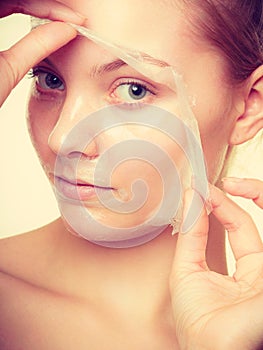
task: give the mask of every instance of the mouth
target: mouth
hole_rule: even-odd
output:
[[[74,180],[58,176],[54,176],[54,184],[57,194],[65,198],[80,201],[87,201],[95,198],[99,196],[97,195],[108,193],[115,190],[115,188],[96,185],[79,179]]]

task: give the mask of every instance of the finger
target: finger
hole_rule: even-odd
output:
[[[71,8],[57,1],[53,0],[41,0],[43,1],[30,0],[21,1],[15,0],[11,1],[6,1],[4,5],[0,3],[0,16],[3,17],[9,15],[13,13],[21,13],[43,18],[48,18],[53,20],[57,20],[79,24],[83,24],[86,18],[78,13],[74,12]]]
[[[211,201],[213,208],[213,213],[215,216],[228,232],[229,240],[233,253],[236,259],[237,260],[249,254],[261,252],[263,251],[263,247],[261,239],[255,224],[250,215],[231,200],[220,190],[212,185],[210,188],[211,197]]]
[[[75,37],[78,33],[70,26],[61,22],[52,22],[52,23],[38,27],[16,44],[10,49],[1,53],[0,54],[0,68],[1,76],[0,99],[0,107],[11,91],[28,71],[34,65],[64,45]]]
[[[221,181],[223,181],[223,185],[225,190],[230,194],[236,196],[240,196],[249,199],[253,200],[259,207],[263,209],[263,182],[259,180],[255,179],[250,179],[230,178],[225,178]]]
[[[182,228],[178,235],[173,269],[176,270],[185,269],[195,271],[199,271],[207,268],[206,259],[206,249],[208,234],[208,216],[205,209],[203,201],[199,194],[193,190],[187,190],[184,199],[184,216]]]

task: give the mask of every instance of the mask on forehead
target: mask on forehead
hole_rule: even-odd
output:
[[[208,194],[208,184],[205,165],[197,122],[192,111],[188,96],[181,75],[172,67],[165,64],[160,65],[152,64],[158,60],[144,53],[126,48],[105,40],[95,33],[86,28],[71,24],[80,34],[109,52],[152,81],[167,86],[172,93],[172,102],[167,110],[153,105],[140,104],[132,109],[125,104],[112,105],[105,107],[81,119],[67,135],[56,158],[54,189],[62,216],[72,230],[82,237],[98,245],[114,248],[125,248],[137,246],[148,242],[162,233],[168,226],[172,226],[171,233],[177,233],[182,222],[182,197],[185,190],[193,185],[196,190],[207,204]],[[143,217],[136,225],[127,227],[116,227],[92,215],[87,201],[79,185],[79,169],[85,170],[85,163],[89,169],[89,160],[83,160],[83,154],[90,143],[100,135],[125,126],[127,137],[105,150],[97,157],[92,175],[92,188],[95,192],[101,206],[114,213],[125,215],[133,213],[138,213],[147,201],[148,194],[151,189],[144,179],[135,179],[131,185],[132,191],[132,196],[128,201],[114,195],[114,191],[111,187],[111,178],[114,172],[124,161],[139,160],[146,162],[158,172],[162,182],[162,195],[160,201],[147,217]],[[176,161],[157,141],[138,137],[138,133],[133,131],[144,128],[154,130],[161,138],[166,137],[180,155]],[[187,228],[184,223],[185,232],[193,225],[199,216],[202,209],[191,205],[187,217]],[[48,21],[32,18],[32,27],[38,26]],[[71,189],[65,190],[63,179],[70,179]],[[127,197],[123,192],[123,198]],[[67,195],[71,190],[71,195]]]

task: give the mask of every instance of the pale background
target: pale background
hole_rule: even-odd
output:
[[[23,80],[13,92],[0,110],[0,153],[1,161],[0,184],[0,237],[7,236],[27,231],[43,225],[59,216],[53,193],[38,161],[28,135],[25,115],[30,79],[24,78]],[[0,50],[7,49],[13,43],[26,34],[30,28],[28,16],[19,15],[13,15],[5,19],[0,20]]]
[[[13,92],[0,110],[0,139],[1,161],[0,186],[0,238],[24,232],[43,225],[59,216],[59,214],[52,191],[39,164],[28,136],[27,131],[25,115],[28,91],[30,83],[29,79],[25,78]],[[238,176],[255,177],[263,179],[263,134],[258,137],[257,148],[253,145],[248,145],[245,150],[239,151],[240,156],[233,164],[231,174]],[[14,15],[0,21],[0,50],[6,49],[27,33],[30,27],[28,17],[21,15]],[[255,220],[261,233],[263,233],[263,217],[262,212],[254,206],[254,204],[244,200],[238,200],[238,203],[248,210]]]

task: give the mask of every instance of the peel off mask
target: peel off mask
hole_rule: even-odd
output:
[[[79,33],[126,63],[131,67],[152,81],[167,87],[169,91],[169,108],[165,110],[157,106],[142,103],[120,104],[105,107],[93,113],[85,115],[71,130],[66,136],[56,159],[54,189],[62,216],[72,231],[93,243],[112,248],[126,248],[141,245],[155,238],[167,228],[173,225],[173,233],[177,233],[182,223],[182,197],[186,189],[190,187],[193,177],[195,190],[201,195],[206,203],[208,196],[208,182],[197,122],[192,112],[181,76],[170,66],[157,67],[151,63],[150,56],[140,52],[127,49],[104,40],[88,29],[75,26]],[[202,209],[191,206],[184,227],[184,232],[193,225],[200,215]],[[139,92],[135,84],[129,92],[138,97]],[[91,157],[88,150],[92,147],[96,149],[96,156]]]

